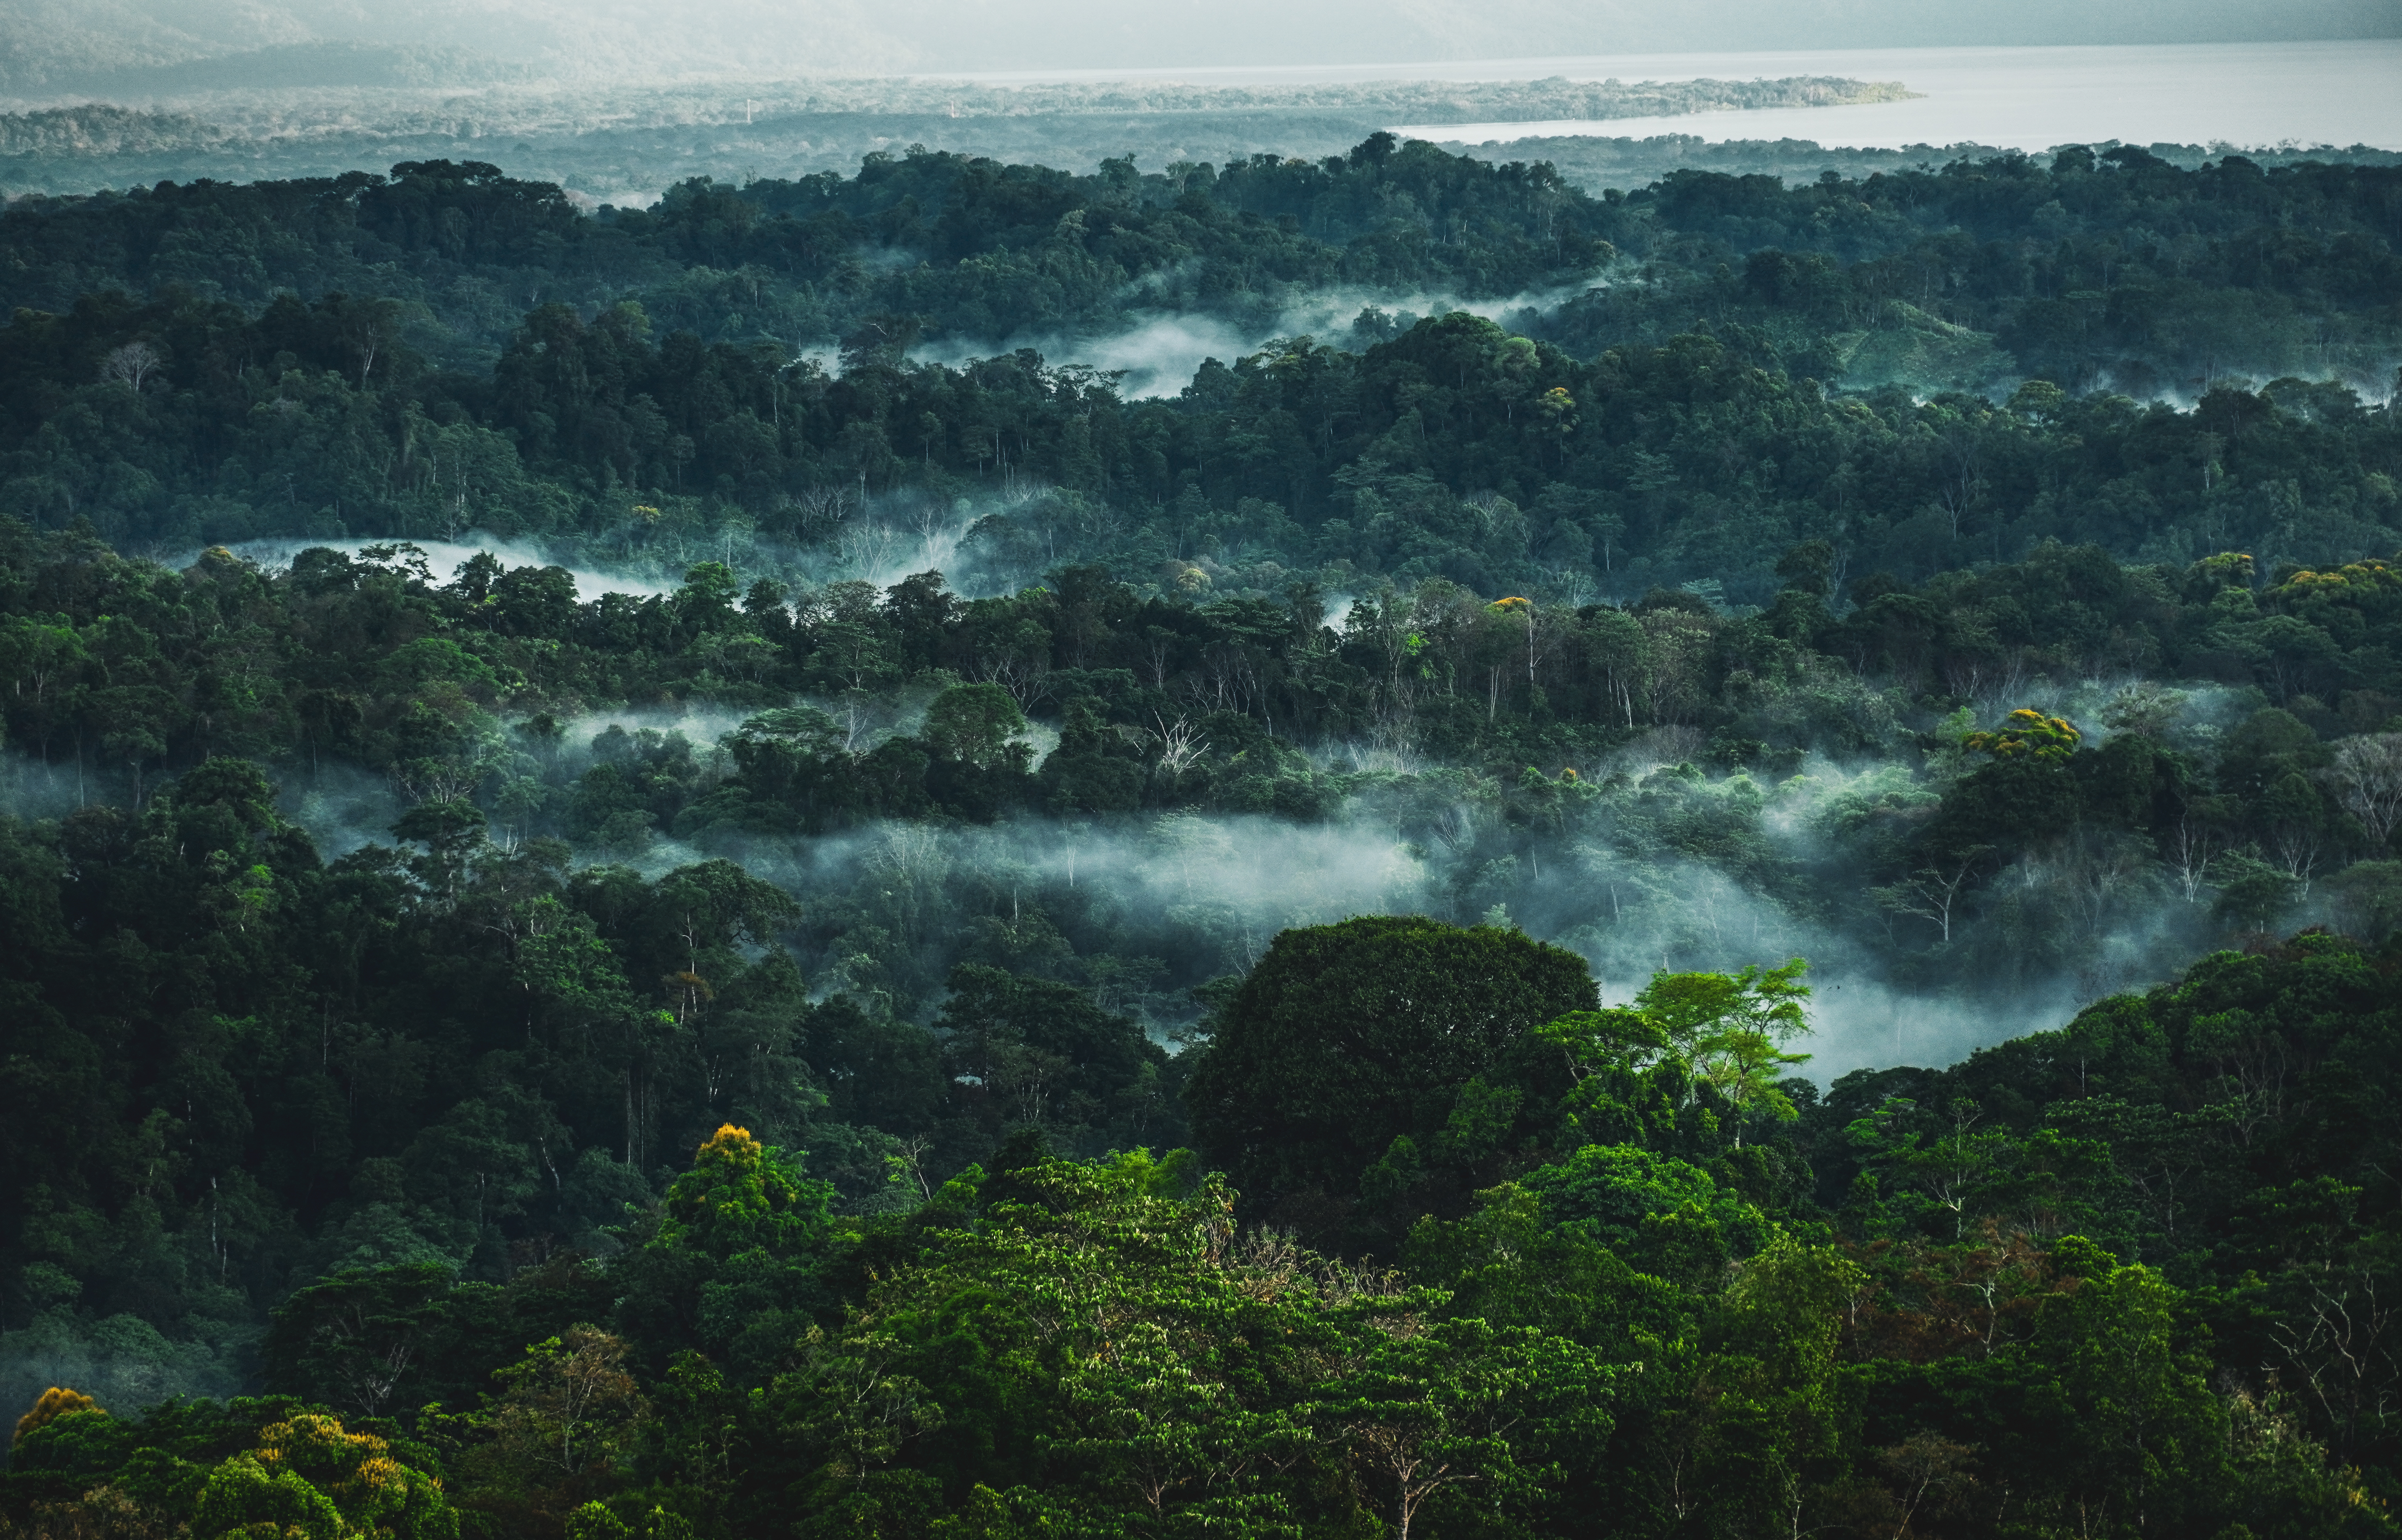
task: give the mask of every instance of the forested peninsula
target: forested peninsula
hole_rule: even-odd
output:
[[[1694,170],[1608,193],[1379,134],[1344,155],[1071,173],[915,148],[839,175],[680,185],[651,209],[590,208],[483,162],[12,201],[0,215],[0,1264],[1,1534],[23,1540],[891,1537],[2310,1536],[2389,1533],[2402,1492],[2402,167],[2094,147],[1802,180]]]

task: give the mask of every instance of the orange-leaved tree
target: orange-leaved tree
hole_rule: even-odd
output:
[[[45,1390],[33,1407],[17,1421],[12,1437],[12,1446],[21,1442],[31,1433],[59,1417],[88,1412],[107,1415],[92,1397],[71,1388],[53,1386]]]

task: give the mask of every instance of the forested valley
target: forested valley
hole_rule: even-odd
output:
[[[12,201],[0,220],[0,1534],[80,1540],[1169,1536],[2309,1536],[2389,1533],[2402,1491],[2402,167],[2100,146],[1803,179],[1694,169],[1610,191],[1376,134],[1345,155],[1073,173],[918,148],[836,175],[681,185],[651,209],[589,208],[483,162]]]

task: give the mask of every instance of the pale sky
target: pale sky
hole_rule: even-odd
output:
[[[1408,62],[1664,51],[2051,44],[2225,42],[2402,35],[2402,0],[0,0],[0,88],[283,46],[342,42],[434,46],[572,79],[730,74],[1033,72]]]

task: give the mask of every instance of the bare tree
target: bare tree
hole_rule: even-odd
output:
[[[1003,652],[978,660],[972,670],[979,681],[999,684],[1024,708],[1029,708],[1051,697],[1054,688],[1047,658]]]
[[[1180,717],[1171,723],[1163,722],[1160,734],[1161,749],[1159,764],[1172,774],[1180,774],[1208,750],[1208,741],[1199,736],[1199,729],[1188,719]]]
[[[925,1134],[914,1134],[906,1140],[895,1142],[895,1153],[886,1155],[885,1161],[893,1180],[900,1183],[905,1176],[907,1186],[916,1189],[919,1203],[931,1202],[932,1187],[926,1174],[926,1161],[932,1148],[932,1141]]]
[[[853,571],[863,572],[881,572],[897,565],[907,540],[903,530],[882,522],[863,521],[841,527],[836,537],[836,545],[843,562]]]
[[[105,355],[100,371],[103,379],[125,384],[138,393],[150,375],[162,366],[165,358],[147,341],[136,340],[120,346]]]
[[[2197,902],[2212,860],[2222,852],[2225,843],[2219,832],[2208,821],[2189,809],[2181,816],[2175,831],[2162,840],[2164,859],[2188,903]]]
[[[1927,918],[1939,925],[1944,944],[1950,942],[1958,898],[1992,847],[1978,845],[1936,866],[1921,869],[1894,886],[1871,890],[1881,904],[1898,913]]]
[[[795,510],[800,534],[804,540],[814,539],[839,527],[856,509],[853,488],[840,485],[832,487],[815,487],[791,499],[791,505]]]
[[[447,803],[465,800],[482,781],[487,767],[475,762],[453,756],[439,756],[399,762],[390,773],[396,788],[414,804]]]
[[[2364,826],[2374,848],[2381,851],[2398,823],[2402,825],[2402,732],[2348,737],[2337,746],[2332,763],[2322,775],[2340,804]]]
[[[2059,874],[2077,916],[2091,935],[2099,935],[2114,905],[2123,900],[2135,900],[2147,886],[2151,853],[2132,836],[2092,835],[2081,830],[2067,843]]]
[[[2271,1328],[2304,1399],[2315,1403],[2332,1432],[2335,1451],[2347,1453],[2367,1430],[2387,1424],[2402,1394],[2402,1353],[2397,1353],[2395,1299],[2380,1296],[2378,1273],[2367,1269],[2348,1267],[2315,1284],[2307,1312],[2290,1312]]]
[[[2301,894],[2306,897],[2317,870],[2322,847],[2321,832],[2315,825],[2297,819],[2280,821],[2272,830],[2271,847],[2279,864],[2300,887]]]

